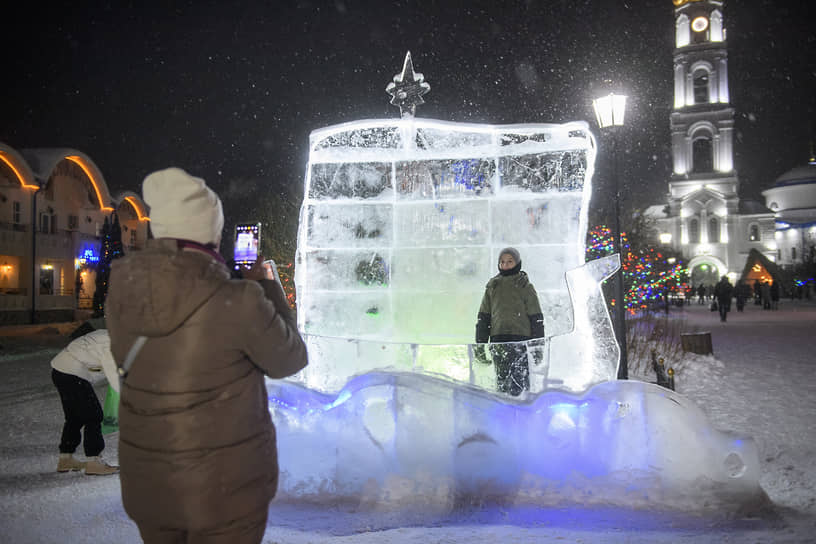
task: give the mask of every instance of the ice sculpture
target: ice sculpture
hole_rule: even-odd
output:
[[[362,120],[313,131],[298,238],[296,277],[299,327],[308,343],[310,365],[292,381],[268,381],[270,410],[278,427],[281,497],[329,501],[348,500],[371,506],[453,507],[463,502],[491,500],[541,504],[570,502],[694,508],[739,506],[764,497],[758,482],[759,464],[755,442],[713,430],[700,410],[680,395],[647,383],[616,381],[619,350],[599,284],[621,266],[617,255],[583,263],[595,142],[585,122],[503,126],[450,123],[412,117],[429,87],[413,70],[410,55],[389,89],[403,116],[396,120]],[[473,362],[474,320],[487,279],[495,274],[498,252],[505,246],[517,247],[545,312],[546,337],[527,342],[531,386],[529,393],[515,399],[495,393],[496,379],[492,366]]]
[[[271,409],[280,437],[280,497],[331,502],[347,500],[366,506],[393,508],[415,507],[447,510],[464,503],[495,500],[542,505],[576,502],[583,504],[618,504],[651,508],[662,506],[687,509],[740,507],[765,497],[758,483],[759,463],[755,442],[712,429],[701,410],[680,395],[649,383],[621,381],[599,384],[580,395],[548,391],[528,403],[502,402],[483,389],[416,373],[374,373],[355,377],[336,395],[326,395],[288,382],[270,383]]]
[[[310,387],[336,392],[354,374],[380,368],[433,372],[458,380],[491,388],[491,371],[474,364],[468,344],[473,341],[475,318],[486,281],[495,274],[498,252],[505,246],[519,248],[525,269],[536,287],[545,317],[546,340],[532,342],[530,352],[539,351],[541,364],[533,368],[533,392],[555,387],[577,392],[616,376],[619,352],[598,285],[615,270],[615,258],[584,267],[584,257],[590,182],[595,154],[595,142],[585,122],[499,126],[444,122],[407,116],[397,120],[363,120],[318,130],[311,135],[305,195],[301,212],[296,273],[299,328],[307,334],[311,363],[301,377]],[[562,356],[566,347],[582,347],[554,364],[553,353]]]

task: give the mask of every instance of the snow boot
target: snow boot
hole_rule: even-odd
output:
[[[114,474],[119,472],[119,467],[115,466],[109,465],[98,456],[89,457],[85,468],[85,475],[107,475]]]
[[[86,468],[86,463],[75,459],[71,453],[60,453],[57,468],[57,472],[79,471]]]

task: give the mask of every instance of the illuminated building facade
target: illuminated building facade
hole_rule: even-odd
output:
[[[127,191],[112,198],[102,174],[91,158],[75,149],[40,149],[16,150],[0,141],[0,324],[15,324],[37,322],[71,321],[77,318],[77,310],[90,309],[95,286],[96,266],[100,257],[101,233],[104,222],[115,211],[120,221],[124,251],[143,247],[148,232],[146,206],[138,195]]]
[[[693,285],[712,285],[725,273],[734,281],[742,270],[750,250],[754,249],[774,260],[777,254],[773,213],[759,202],[739,198],[739,178],[734,167],[734,111],[729,102],[727,45],[723,0],[674,0],[675,28],[674,71],[674,102],[670,122],[673,161],[667,203],[649,208],[648,215],[656,219],[661,241],[681,253],[687,262]]]

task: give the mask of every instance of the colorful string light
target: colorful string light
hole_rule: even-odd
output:
[[[633,248],[626,233],[621,232],[621,238],[624,284],[624,306],[632,313],[638,310],[647,308],[657,302],[664,301],[666,296],[688,296],[689,286],[687,269],[679,259],[674,262],[661,250],[651,247]],[[614,237],[610,228],[604,225],[593,227],[589,234],[586,255],[587,261],[614,254],[615,250]],[[613,299],[609,302],[614,306],[618,302]]]

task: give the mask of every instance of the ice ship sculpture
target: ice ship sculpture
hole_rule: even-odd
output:
[[[677,394],[648,383],[616,381],[619,351],[599,284],[619,267],[618,255],[584,263],[587,216],[596,146],[586,123],[510,125],[476,125],[415,118],[411,115],[428,88],[407,57],[403,71],[389,88],[404,115],[399,119],[356,121],[312,132],[298,239],[296,277],[299,327],[308,344],[310,365],[292,381],[269,381],[270,408],[279,431],[280,491],[284,497],[358,501],[375,505],[452,506],[460,502],[488,498],[546,504],[571,501],[680,506],[743,504],[760,496],[758,455],[754,442],[712,429],[700,410]],[[475,318],[486,281],[495,274],[498,252],[505,246],[517,247],[544,310],[546,338],[528,342],[531,376],[530,392],[518,400],[497,394],[495,371],[472,358]]]

